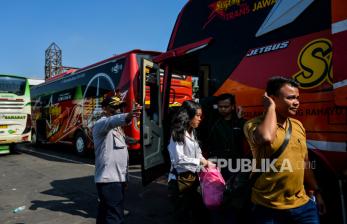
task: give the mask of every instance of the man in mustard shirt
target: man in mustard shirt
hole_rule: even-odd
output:
[[[290,117],[295,115],[299,107],[299,85],[294,80],[282,77],[273,77],[268,81],[266,91],[263,98],[264,110],[264,114],[248,121],[244,127],[244,132],[252,151],[253,156],[256,160],[257,167],[261,164],[261,160],[268,158],[282,145],[290,121],[292,126],[292,133],[287,146],[274,164],[275,169],[270,169],[260,175],[257,179],[252,189],[252,201],[254,205],[254,218],[256,223],[293,223],[308,224],[319,223],[318,208],[320,213],[325,213],[325,206],[320,194],[318,186],[311,169],[305,169],[305,163],[309,161],[306,143],[306,137],[305,130],[300,121]],[[309,191],[313,191],[316,198],[316,203],[306,194],[304,184]]]

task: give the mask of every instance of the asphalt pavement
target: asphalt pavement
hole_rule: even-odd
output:
[[[84,224],[95,223],[97,208],[97,195],[93,179],[94,169],[94,165],[93,158],[81,158],[74,155],[72,150],[68,147],[64,145],[39,147],[35,147],[31,145],[19,145],[15,154],[0,156],[0,224],[56,224],[73,223]],[[126,193],[125,206],[130,212],[126,219],[126,223],[130,224],[141,223],[145,224],[166,223],[171,224],[172,218],[170,211],[170,205],[167,196],[167,191],[166,178],[164,177],[146,187],[142,187],[141,180],[140,167],[137,163],[129,167],[130,175],[129,187]],[[16,213],[12,210],[25,205],[24,209]]]

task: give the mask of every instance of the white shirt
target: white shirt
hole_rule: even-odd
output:
[[[200,166],[200,159],[204,158],[202,155],[201,149],[198,143],[193,134],[191,136],[186,130],[184,139],[186,144],[180,144],[174,141],[171,136],[170,142],[168,146],[168,150],[170,155],[171,165],[171,172],[174,167],[179,173],[190,171],[195,173],[199,170]],[[169,181],[172,179],[176,179],[175,175],[170,172],[169,177]]]

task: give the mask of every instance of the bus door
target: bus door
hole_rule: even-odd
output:
[[[142,149],[142,183],[145,185],[164,174],[166,172],[163,142],[163,131],[162,124],[161,105],[160,82],[160,70],[158,65],[146,59],[143,59],[141,64],[140,75],[140,98],[143,106],[141,116],[140,140]]]

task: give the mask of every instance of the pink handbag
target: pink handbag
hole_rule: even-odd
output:
[[[203,200],[203,201],[207,208],[212,209],[218,208],[222,203],[223,199],[223,195],[225,188],[225,182],[218,168],[216,167],[211,167],[207,168],[203,168],[199,175],[200,182]]]

